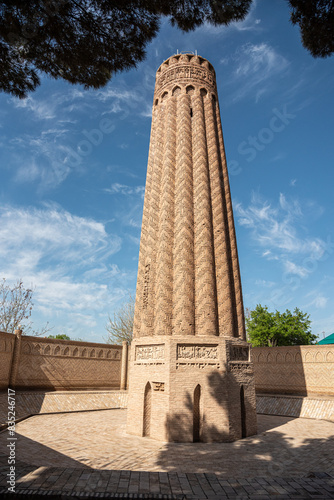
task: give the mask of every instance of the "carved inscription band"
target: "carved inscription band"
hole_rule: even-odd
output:
[[[182,344],[178,344],[177,349],[177,359],[200,359],[209,360],[218,358],[218,345],[196,345]]]
[[[209,85],[215,90],[216,88],[215,78],[211,72],[204,69],[204,68],[191,67],[188,65],[180,66],[167,70],[160,75],[157,79],[156,88],[156,92],[160,90],[163,86],[167,84],[171,81],[176,81],[179,79],[188,79],[192,81],[192,82],[197,81],[204,84]]]
[[[163,344],[159,344],[155,345],[137,346],[136,345],[135,352],[135,357],[136,361],[141,361],[141,360],[145,361],[150,360],[157,360],[164,359],[165,355],[165,345]]]

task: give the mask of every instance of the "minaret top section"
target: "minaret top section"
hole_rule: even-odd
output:
[[[211,63],[202,57],[191,53],[184,53],[180,54],[176,54],[170,57],[161,64],[157,71],[156,77],[155,96],[158,99],[170,90],[173,92],[173,88],[178,84],[181,90],[186,88],[191,82],[192,86],[195,83],[200,88],[204,87],[206,91],[216,93],[216,78],[215,71]]]

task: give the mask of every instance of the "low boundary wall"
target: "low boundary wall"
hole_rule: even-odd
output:
[[[334,345],[327,345],[293,346],[271,347],[258,347],[252,348],[252,359],[254,364],[255,386],[257,394],[263,393],[270,394],[287,394],[305,396],[321,395],[326,396],[334,396]]]
[[[12,364],[15,341],[15,335],[3,332],[0,332],[0,390],[6,389],[9,385],[11,369]]]
[[[16,389],[41,390],[115,389],[126,389],[126,370],[128,354],[126,345],[121,346],[87,342],[72,341],[26,336],[22,336],[21,330],[17,330],[14,334],[0,332],[0,353],[1,361],[0,365],[1,381],[0,389],[5,390],[9,387]]]
[[[293,417],[299,417],[317,419],[329,420],[334,422],[334,398],[330,399],[323,398],[295,396],[265,395],[257,395],[256,399],[257,403],[257,413],[260,414],[284,416]]]
[[[73,412],[99,410],[112,409],[122,409],[127,407],[127,391],[109,391],[59,391],[55,392],[33,391],[15,391],[14,397],[15,403],[15,415],[16,421],[33,415],[51,413]],[[6,427],[8,415],[8,398],[7,391],[0,393],[0,429]]]

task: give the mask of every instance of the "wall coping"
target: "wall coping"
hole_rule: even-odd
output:
[[[22,341],[26,340],[39,343],[51,343],[67,345],[74,345],[79,346],[77,345],[88,347],[96,347],[112,349],[122,349],[122,345],[117,345],[105,343],[98,343],[92,342],[80,341],[61,339],[54,339],[45,337],[31,336],[26,335],[22,334]],[[15,338],[15,334],[11,333],[4,332],[0,332],[0,334],[4,334],[7,336]]]
[[[334,347],[334,344],[313,344],[311,345],[303,345],[283,346],[272,346],[274,347],[266,346],[261,346],[251,347],[251,350],[256,350],[265,349],[272,350],[276,349],[280,350],[287,349],[310,349],[315,348],[319,349],[323,348],[327,348],[331,346]]]

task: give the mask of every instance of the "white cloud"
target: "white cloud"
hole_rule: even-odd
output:
[[[20,208],[8,206],[0,208],[0,275],[11,281],[21,278],[26,286],[33,284],[36,288],[35,295],[36,308],[49,318],[59,312],[71,314],[75,312],[84,314],[101,310],[121,293],[122,287],[116,284],[111,291],[108,285],[120,272],[118,268],[108,263],[109,257],[120,250],[122,241],[119,236],[108,234],[103,223],[87,218],[76,216],[56,206],[47,206],[41,209]],[[120,276],[125,283],[125,276]]]
[[[255,285],[262,286],[260,287],[272,288],[275,284],[276,283],[272,281],[268,281],[266,280],[260,279],[255,281]]]
[[[325,309],[328,304],[328,297],[325,297],[322,291],[320,291],[321,287],[322,286],[318,286],[317,288],[312,290],[308,293],[306,294],[306,298],[310,298],[312,300],[305,306],[307,307],[314,306],[318,309]]]
[[[111,194],[120,194],[128,196],[131,195],[139,195],[143,198],[144,197],[145,187],[143,186],[130,186],[117,183],[113,183],[110,188],[105,188],[104,191]]]
[[[325,308],[328,302],[328,298],[323,296],[318,296],[314,299],[313,304],[314,304],[316,308],[321,308],[321,309]]]
[[[15,108],[24,109],[28,112],[32,114],[34,118],[41,120],[49,120],[55,118],[55,104],[53,99],[51,97],[48,101],[42,100],[37,101],[33,97],[29,96],[24,99],[17,99],[13,98],[12,101]]]
[[[247,43],[239,49],[229,58],[229,62],[232,68],[234,65],[233,75],[229,83],[233,90],[230,100],[235,103],[247,95],[253,94],[257,103],[262,96],[276,86],[278,76],[284,74],[289,67],[290,63],[286,58],[281,55],[271,46],[265,42],[257,44]]]
[[[41,174],[41,172],[40,168],[37,164],[35,158],[33,158],[30,163],[28,163],[19,167],[15,175],[14,180],[19,183],[32,182],[40,178]]]
[[[294,274],[302,278],[306,277],[308,273],[307,269],[301,266],[299,266],[292,262],[288,260],[284,262],[285,273],[286,272],[287,273]]]
[[[252,238],[254,242],[261,250],[262,256],[268,260],[278,260],[282,263],[284,271],[296,274],[301,277],[305,277],[310,271],[306,264],[310,265],[309,259],[313,263],[322,257],[326,248],[326,243],[322,239],[304,234],[304,229],[303,222],[305,217],[299,201],[292,198],[288,200],[285,195],[280,194],[278,203],[275,207],[267,201],[253,194],[251,202],[247,208],[243,208],[241,204],[235,205],[235,211],[239,224],[247,228],[251,231]],[[300,265],[294,261],[302,258],[305,265]]]

